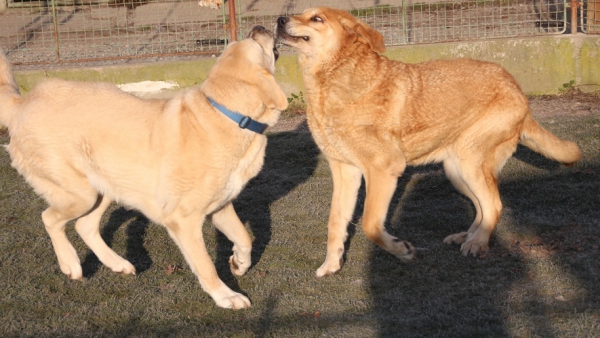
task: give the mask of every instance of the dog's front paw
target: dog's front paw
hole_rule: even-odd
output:
[[[244,262],[245,261],[240,261],[236,256],[235,254],[230,257],[229,262],[232,273],[237,276],[243,276],[251,265],[249,260]]]
[[[241,294],[228,290],[231,292],[228,295],[218,299],[215,299],[216,305],[222,308],[232,309],[236,310],[250,307],[251,303],[248,298]]]
[[[477,257],[478,255],[482,255],[486,254],[489,250],[488,243],[487,241],[482,241],[471,240],[464,242],[461,246],[461,251],[463,255],[464,256],[468,256],[470,253],[473,257]]]
[[[466,232],[462,232],[454,234],[448,236],[444,239],[443,243],[448,245],[453,244],[461,244],[466,242],[468,237],[468,233]]]
[[[334,275],[340,271],[343,261],[342,257],[338,260],[330,260],[332,261],[327,260],[322,264],[320,268],[318,268],[316,272],[316,276],[320,278],[321,277]]]

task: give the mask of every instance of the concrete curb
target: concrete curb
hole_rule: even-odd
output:
[[[409,63],[413,63],[436,59],[444,59],[465,57],[496,62],[504,66],[516,79],[527,95],[558,94],[565,84],[572,83],[583,91],[600,91],[600,36],[577,34],[567,35],[512,39],[503,39],[395,47],[389,48],[385,55],[392,59]],[[48,77],[55,77],[72,80],[85,81],[103,81],[118,84],[126,84],[147,81],[164,81],[177,84],[179,89],[201,84],[216,59],[204,57],[189,61],[96,67],[26,71],[17,71],[15,76],[23,93],[27,93],[39,82]],[[283,90],[289,96],[293,93],[297,94],[304,91],[301,72],[295,54],[283,54],[277,64],[277,78]],[[169,91],[161,91],[156,97],[168,97]],[[145,98],[153,96],[144,94]]]

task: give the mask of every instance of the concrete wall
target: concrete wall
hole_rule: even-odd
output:
[[[512,73],[528,95],[557,94],[564,84],[572,81],[581,89],[587,91],[600,91],[600,36],[578,34],[557,36],[514,39],[499,39],[495,40],[395,47],[389,48],[385,54],[392,59],[412,63],[440,58],[444,59],[462,57],[466,57],[496,62],[502,65]],[[47,77],[56,77],[73,80],[104,81],[119,84],[131,83],[151,80],[175,82],[182,88],[200,84],[206,77],[207,73],[217,58],[200,58],[196,60],[165,63],[153,63],[95,68],[59,69],[52,69],[37,71],[16,71],[16,78],[23,93],[27,92],[41,80]],[[277,78],[287,95],[304,91],[303,83],[296,54],[282,55],[277,64]]]

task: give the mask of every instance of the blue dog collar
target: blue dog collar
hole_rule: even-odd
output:
[[[238,124],[239,127],[243,129],[247,129],[259,134],[262,134],[269,125],[262,123],[258,122],[247,116],[234,112],[219,104],[210,98],[207,100],[216,108],[229,118]]]

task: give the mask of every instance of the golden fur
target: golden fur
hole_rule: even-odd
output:
[[[82,279],[82,270],[77,253],[65,235],[65,223],[76,218],[75,229],[101,262],[112,270],[124,274],[135,274],[135,267],[110,249],[100,237],[99,226],[100,218],[113,200],[141,211],[152,221],[162,224],[179,247],[203,288],[220,307],[237,309],[251,306],[248,298],[229,289],[219,278],[202,240],[202,224],[207,216],[234,244],[230,264],[234,275],[243,275],[250,266],[251,238],[234,211],[231,201],[238,195],[245,184],[260,171],[264,160],[266,136],[241,128],[206,101],[208,97],[232,110],[269,125],[276,123],[282,110],[287,107],[286,97],[274,80],[275,53],[273,33],[256,26],[247,39],[230,44],[217,61],[200,87],[187,90],[168,100],[143,100],[121,91],[112,84],[74,82],[52,79],[40,84],[26,97],[20,96],[7,59],[0,50],[0,123],[9,127],[10,143],[7,147],[12,159],[12,165],[50,205],[41,216],[51,239],[62,272],[72,279]]]
[[[329,161],[334,183],[331,211],[328,226],[327,258],[317,272],[318,277],[340,270],[347,225],[352,215],[363,174],[366,182],[366,196],[362,227],[368,238],[399,258],[409,262],[415,252],[411,245],[386,233],[384,223],[390,200],[396,187],[397,178],[404,172],[406,166],[442,162],[447,176],[457,189],[473,201],[477,215],[468,231],[448,236],[443,242],[461,244],[461,253],[476,255],[487,250],[489,238],[499,219],[501,207],[497,184],[498,173],[520,142],[547,157],[570,165],[581,158],[581,152],[575,143],[559,139],[534,122],[528,107],[528,101],[511,75],[500,66],[492,63],[465,59],[408,64],[391,60],[379,54],[385,51],[383,36],[363,22],[344,11],[321,7],[305,10],[301,15],[278,18],[277,35],[280,40],[298,51],[306,90],[308,124],[316,142]]]

